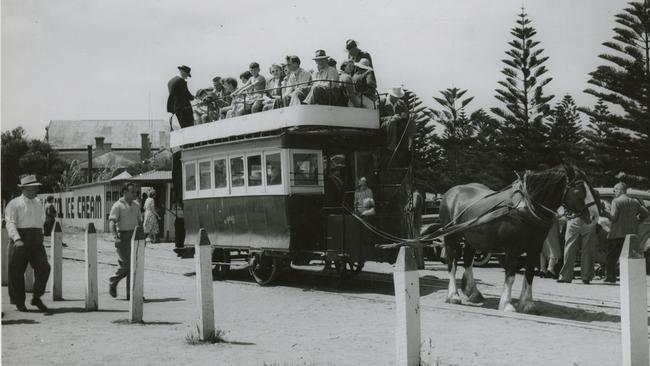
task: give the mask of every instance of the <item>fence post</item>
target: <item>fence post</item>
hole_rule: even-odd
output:
[[[141,226],[137,226],[135,230],[131,241],[130,276],[130,322],[133,323],[142,322],[143,316],[143,297],[144,275],[145,243],[144,234]]]
[[[51,286],[52,300],[54,301],[63,299],[62,294],[62,230],[58,221],[56,221],[50,236],[51,245],[50,249],[51,253],[51,269],[52,277]]]
[[[622,351],[622,366],[649,365],[647,313],[646,262],[637,236],[631,234],[626,236],[621,254],[619,259],[620,263],[621,327]]]
[[[5,222],[6,221],[2,220],[1,237],[1,261],[2,259],[1,266],[2,266],[1,283],[2,286],[8,286],[9,260],[9,240],[7,231],[5,226]]]
[[[393,275],[394,280],[396,307],[396,366],[416,366],[420,364],[420,336],[419,279],[419,275],[415,259],[415,253],[414,248],[410,247],[402,246],[399,251]]]
[[[86,311],[98,310],[98,286],[97,279],[98,275],[97,260],[97,239],[96,230],[94,225],[91,221],[87,226],[85,234],[85,274],[86,278],[85,301],[85,307]]]
[[[205,340],[212,336],[215,330],[214,316],[213,281],[211,268],[212,264],[212,248],[205,229],[201,228],[199,232],[200,241],[195,254],[197,296],[198,316],[198,324],[199,336],[201,340]]]

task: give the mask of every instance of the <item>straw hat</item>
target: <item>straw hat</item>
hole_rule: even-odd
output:
[[[21,177],[19,185],[18,183],[18,187],[40,186],[42,186],[42,184],[38,182],[36,176],[34,175],[28,175]]]
[[[393,96],[397,98],[401,98],[404,97],[405,94],[401,87],[392,87],[389,91],[388,93]]]

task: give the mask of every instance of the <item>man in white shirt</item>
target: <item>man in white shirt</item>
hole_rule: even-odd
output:
[[[295,94],[292,96],[291,105],[300,105],[303,100],[305,104],[311,104],[332,105],[335,99],[334,90],[338,90],[338,84],[339,78],[338,71],[334,68],[328,65],[328,59],[329,59],[324,50],[317,50],[315,53],[315,57],[313,58],[317,65],[317,69],[312,74],[312,84],[308,94],[303,97],[303,95]]]
[[[310,89],[309,83],[312,78],[311,74],[300,67],[301,62],[299,56],[291,55],[293,56],[286,56],[287,66],[289,73],[287,77],[286,87],[283,91],[284,106],[288,106],[294,94],[297,95],[302,95],[302,100],[306,96]]]
[[[30,303],[42,311],[48,310],[40,298],[43,294],[51,271],[43,243],[43,227],[44,221],[42,204],[36,196],[41,185],[37,180],[35,175],[28,175],[21,178],[21,182],[18,186],[22,188],[22,195],[10,201],[5,210],[6,229],[10,239],[9,256],[9,293],[11,301],[15,304],[18,311],[26,312],[24,273],[29,262],[34,270],[35,280],[33,288],[33,299]]]

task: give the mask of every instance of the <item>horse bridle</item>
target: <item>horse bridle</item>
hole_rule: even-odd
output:
[[[595,197],[593,202],[585,204],[585,208],[580,212],[574,212],[568,209],[565,201],[567,193],[573,188],[586,185],[585,190],[589,189],[589,185],[586,180],[582,179],[574,178],[570,181],[567,176],[564,178],[568,181],[565,186],[561,199],[562,206],[564,209],[564,213],[558,216],[557,212],[547,207],[541,203],[535,201],[530,198],[528,192],[526,185],[525,175],[523,179],[519,179],[522,183],[521,188],[514,191],[521,193],[533,217],[540,221],[546,221],[536,212],[535,205],[540,207],[545,211],[551,214],[560,217],[564,216],[569,219],[581,216],[583,212],[591,206],[596,204]]]

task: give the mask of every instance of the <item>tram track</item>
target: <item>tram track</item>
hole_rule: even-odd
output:
[[[335,292],[346,298],[370,301],[388,304],[394,304],[394,299],[377,297],[377,292],[363,293],[364,289],[371,289],[375,290],[379,287],[385,289],[387,293],[392,289],[393,283],[390,273],[363,272],[358,276],[349,280],[348,288],[341,288],[341,283],[335,280],[331,274],[325,272],[307,271],[300,271],[300,280],[282,281],[277,285],[281,286],[300,287],[314,291]],[[613,325],[605,324],[593,324],[583,321],[519,313],[508,313],[494,309],[473,305],[456,305],[439,302],[421,301],[420,308],[435,311],[444,311],[526,321],[542,324],[562,326],[615,333],[620,333],[620,322]],[[568,296],[545,293],[536,293],[536,300],[546,301],[554,304],[574,306],[599,311],[604,313],[619,309],[621,303],[611,300],[595,300],[577,296]],[[147,252],[147,258],[155,258],[156,264],[147,265],[145,260],[145,267],[147,271],[186,276],[194,274],[193,262],[186,264],[181,264],[177,258],[165,255],[159,255]],[[428,278],[421,278],[421,289],[430,293],[447,289],[447,281]],[[233,274],[235,278],[225,281],[240,285],[257,287],[259,285],[238,270]],[[82,249],[67,248],[63,259],[81,262],[85,261]],[[114,258],[107,260],[108,252],[100,251],[103,258],[98,258],[98,264],[116,266]],[[483,294],[489,297],[499,297],[500,293],[486,289],[482,289]]]

